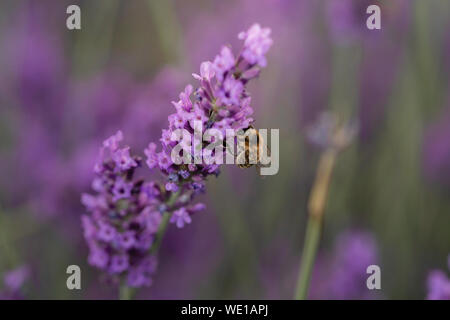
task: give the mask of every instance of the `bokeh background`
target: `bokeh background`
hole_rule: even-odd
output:
[[[147,143],[158,139],[173,108],[171,102],[198,71],[199,62],[213,59],[224,43],[239,49],[237,34],[255,22],[271,28],[274,44],[268,56],[268,66],[251,86],[257,128],[280,128],[280,172],[262,179],[255,171],[226,166],[218,178],[209,180],[204,198],[208,209],[195,216],[192,224],[180,230],[171,226],[161,249],[159,267],[152,286],[138,293],[141,299],[182,298],[223,299],[232,298],[289,299],[293,297],[303,243],[309,195],[321,150],[308,140],[307,132],[325,110],[358,122],[359,131],[352,145],[339,156],[330,189],[323,233],[310,296],[317,299],[424,299],[429,292],[427,278],[433,269],[448,274],[448,255],[450,251],[450,2],[441,0],[254,0],[234,1],[200,0],[187,1],[125,0],[82,1],[50,0],[32,1],[4,0],[0,2],[0,268],[2,297],[41,299],[117,299],[117,289],[105,283],[98,271],[87,264],[87,247],[83,240],[80,217],[84,212],[79,195],[89,190],[93,166],[101,141],[121,129],[135,153],[142,154]],[[365,27],[366,9],[370,3],[381,6],[382,30],[370,31]],[[82,291],[69,291],[66,287],[66,268],[75,263],[82,269]],[[370,264],[380,265],[383,289],[375,292],[366,289],[366,268]],[[66,7],[72,3],[81,6],[82,30],[66,29]]]

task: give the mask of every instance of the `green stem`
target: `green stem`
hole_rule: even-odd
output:
[[[171,214],[171,213],[167,211],[163,215],[162,220],[161,222],[154,241],[150,249],[150,253],[151,255],[155,255],[158,251],[161,245],[162,241],[163,238],[168,226],[170,220]]]
[[[296,292],[295,299],[302,300],[307,299],[307,295],[315,259],[316,259],[317,251],[322,228],[321,223],[316,217],[310,216],[308,220],[305,238],[304,248],[303,250],[300,269],[297,286]]]
[[[163,215],[162,220],[159,226],[155,239],[149,251],[151,255],[153,255],[157,254],[162,242],[162,240],[167,229],[172,214],[170,211],[166,211]],[[172,193],[171,197],[167,200],[166,204],[169,208],[174,205],[180,194],[180,191],[179,191],[175,193]]]
[[[309,214],[305,236],[304,246],[301,261],[295,299],[303,300],[307,298],[308,291],[313,268],[316,257],[320,239],[322,227],[322,222],[331,178],[337,154],[337,152],[333,147],[325,150],[320,159],[315,180],[311,192],[308,205],[308,214]]]
[[[175,11],[175,5],[173,0],[163,1],[151,0],[147,0],[147,3],[150,10],[151,17],[155,26],[156,37],[158,38],[161,48],[164,52],[165,62],[173,64],[179,64],[184,56],[183,49],[181,45],[182,41],[182,33]]]
[[[86,21],[89,21],[89,32],[78,32],[75,40],[73,62],[72,69],[75,76],[79,76],[87,73],[94,74],[100,69],[105,67],[109,57],[111,50],[117,16],[120,4],[118,0],[113,0],[102,2],[90,2]],[[82,16],[82,26],[84,24]],[[84,30],[84,25],[81,30]]]
[[[122,284],[119,289],[119,296],[120,300],[131,300],[134,292],[134,289],[130,287],[123,284]]]

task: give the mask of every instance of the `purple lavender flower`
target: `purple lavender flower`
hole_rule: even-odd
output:
[[[255,24],[250,27],[249,31],[241,32],[238,36],[238,38],[245,41],[244,48],[242,53],[242,57],[251,65],[256,64],[260,65],[261,67],[265,67],[267,63],[265,55],[270,48],[273,42],[271,38],[270,39],[271,29],[269,28],[261,28],[259,24]]]
[[[213,63],[213,66],[216,73],[216,75],[219,80],[219,81],[223,81],[224,75],[225,77],[226,72],[232,68],[236,62],[235,58],[230,48],[226,46],[224,46],[221,51],[219,55],[217,55]]]
[[[366,270],[369,265],[378,264],[378,256],[376,243],[374,238],[370,234],[359,232],[354,232],[342,234],[337,241],[336,252],[332,262],[334,271],[332,276],[331,293],[335,298],[356,298],[362,296],[367,289],[365,286],[365,280],[367,277]]]
[[[215,75],[215,73],[214,68],[212,63],[208,61],[204,61],[206,62],[202,62],[200,68],[200,75],[193,73],[192,75],[195,79],[204,81],[209,82],[212,80]]]
[[[367,275],[366,270],[369,265],[379,264],[379,260],[377,247],[375,239],[370,233],[359,231],[349,231],[340,235],[334,248],[333,254],[319,256],[319,262],[316,266],[312,277],[311,296],[315,299],[365,299],[376,298],[376,292],[369,291],[366,286]]]
[[[448,185],[450,181],[450,108],[446,108],[444,112],[435,123],[431,124],[425,133],[424,142],[424,170],[426,175],[429,179],[443,184]]]
[[[270,28],[261,28],[258,24],[254,24],[248,31],[239,34],[239,38],[245,41],[240,55],[235,58],[229,47],[222,47],[220,54],[216,56],[213,63],[209,61],[202,62],[200,68],[200,74],[193,74],[194,79],[199,80],[200,86],[194,90],[193,85],[187,85],[184,91],[180,93],[178,101],[172,103],[177,111],[168,117],[169,123],[169,128],[163,130],[161,138],[162,148],[160,152],[156,152],[156,145],[151,143],[145,151],[147,158],[147,164],[151,170],[157,166],[166,176],[165,191],[173,193],[178,192],[180,199],[185,198],[192,199],[195,194],[204,192],[205,188],[204,182],[209,175],[219,175],[219,165],[202,163],[176,165],[171,158],[171,154],[174,144],[171,140],[171,136],[174,130],[180,128],[185,129],[192,133],[199,128],[194,127],[197,121],[202,125],[203,132],[209,128],[215,128],[224,133],[227,128],[241,129],[249,126],[254,120],[249,116],[254,112],[250,105],[251,100],[245,88],[249,80],[257,76],[260,68],[266,65],[265,55],[272,44]],[[174,223],[180,228],[191,221],[191,212],[187,204],[178,202],[174,205],[178,208],[173,213],[170,222]],[[194,142],[194,148],[201,146],[199,142]],[[200,154],[204,154],[206,150],[201,150]]]
[[[124,138],[120,131],[103,142],[100,159],[95,168],[97,176],[96,196],[83,194],[82,201],[90,215],[83,215],[82,220],[84,235],[90,249],[89,263],[105,271],[113,280],[117,281],[124,277],[128,277],[130,286],[151,283],[151,272],[142,265],[147,264],[148,253],[161,219],[158,206],[165,201],[165,194],[161,193],[161,186],[155,182],[147,183],[134,178],[135,170],[141,166],[142,160],[138,157],[130,155],[128,147],[120,148],[120,142]]]
[[[450,280],[443,271],[435,270],[428,275],[428,281],[427,279],[428,287],[428,291],[427,300],[450,300]]]
[[[190,224],[192,220],[191,219],[189,214],[185,207],[183,207],[173,212],[170,222],[172,223],[176,223],[177,227],[182,229],[185,224]]]
[[[228,78],[224,81],[223,85],[223,89],[222,87],[217,93],[217,96],[220,98],[222,103],[226,105],[239,105],[240,101],[244,88],[243,83],[240,81],[232,78]]]
[[[427,300],[450,300],[450,278],[442,271],[438,270],[434,270],[429,273],[427,281],[428,289]],[[448,258],[449,264],[449,270],[450,268],[450,254]]]
[[[16,291],[20,289],[29,276],[30,275],[30,271],[28,267],[24,265],[17,268],[11,271],[7,272],[4,276],[4,283],[7,288],[11,291]]]
[[[9,300],[11,299],[15,300],[20,299],[24,299],[20,291],[24,284],[30,276],[30,270],[28,266],[24,265],[12,270],[7,272],[3,275],[4,291],[0,293],[0,300],[3,299]]]
[[[142,164],[142,159],[131,155],[128,147],[121,148],[120,144],[124,136],[120,130],[104,142],[100,154],[100,158],[95,167],[96,177],[93,184],[96,195],[82,195],[82,201],[90,215],[83,216],[82,221],[86,241],[90,249],[89,263],[103,270],[115,281],[126,279],[127,285],[135,287],[150,285],[152,275],[156,268],[156,258],[149,253],[162,220],[161,214],[170,215],[170,222],[181,228],[192,222],[191,215],[205,209],[205,205],[201,203],[193,204],[194,196],[205,191],[205,181],[209,175],[218,176],[221,167],[216,164],[175,164],[170,155],[175,144],[170,140],[174,129],[182,128],[194,133],[196,120],[200,122],[205,130],[216,125],[221,128],[247,128],[253,119],[249,117],[253,112],[248,94],[245,89],[247,82],[259,74],[259,67],[265,66],[266,62],[264,55],[271,46],[270,29],[255,24],[247,32],[241,33],[240,38],[245,40],[241,55],[234,60],[233,55],[225,49],[216,58],[214,64],[208,61],[201,63],[200,74],[192,74],[201,84],[196,90],[189,84],[179,96],[179,101],[173,102],[176,112],[168,116],[169,128],[163,130],[161,140],[162,150],[157,152],[157,145],[151,142],[144,151],[147,158],[146,163],[150,169],[158,168],[165,177],[165,183],[149,182],[134,178],[135,172]],[[196,95],[193,101],[191,95]]]
[[[148,166],[152,169],[157,165],[167,176],[169,180],[166,184],[166,189],[183,192],[191,190],[203,190],[203,182],[207,176],[219,172],[218,166],[205,164],[197,165],[175,165],[170,158],[173,145],[170,138],[173,130],[180,128],[186,129],[191,132],[195,131],[194,122],[198,121],[203,124],[203,130],[213,127],[223,131],[227,128],[241,129],[249,126],[254,120],[249,117],[253,112],[250,103],[250,98],[245,88],[249,80],[258,74],[259,67],[265,66],[265,55],[272,44],[269,28],[261,28],[258,24],[254,24],[248,31],[239,34],[239,38],[245,41],[240,55],[235,58],[229,47],[222,47],[220,54],[216,56],[213,63],[209,61],[202,62],[200,66],[200,74],[193,74],[194,79],[199,80],[200,86],[195,90],[189,84],[180,95],[180,101],[172,102],[177,112],[168,116],[169,128],[162,131],[162,136],[160,140],[164,146],[161,152],[156,152],[155,144],[150,144],[145,151]],[[184,172],[176,182],[171,177],[173,172]],[[195,99],[191,101],[191,95],[195,92]],[[178,186],[183,186],[180,191]]]

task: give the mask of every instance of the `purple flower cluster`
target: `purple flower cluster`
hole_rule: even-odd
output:
[[[312,281],[311,292],[311,296],[315,299],[369,299],[378,298],[377,292],[367,290],[366,284],[367,276],[366,270],[369,265],[379,265],[380,262],[376,240],[372,234],[367,232],[356,230],[351,230],[343,233],[338,238],[332,254],[319,256],[319,262],[315,268]]]
[[[368,266],[379,263],[377,245],[375,240],[370,233],[354,232],[343,233],[337,241],[335,255],[333,258],[333,271],[331,277],[330,290],[330,294],[339,299],[370,298],[364,295],[367,294],[366,281],[367,275],[366,270]]]
[[[193,214],[204,209],[205,205],[201,203],[192,204],[195,195],[204,191],[206,178],[210,175],[219,175],[219,165],[195,161],[195,163],[178,165],[172,162],[171,153],[176,143],[170,139],[174,130],[182,128],[194,133],[194,124],[201,124],[203,133],[208,128],[215,128],[224,134],[227,128],[240,129],[246,128],[254,121],[250,116],[253,112],[245,87],[249,80],[257,76],[260,68],[266,65],[265,55],[271,45],[270,30],[255,24],[246,32],[239,33],[239,38],[245,41],[240,55],[235,57],[229,47],[223,47],[219,55],[211,62],[202,62],[200,69],[200,75],[192,74],[201,84],[196,90],[189,84],[179,96],[179,101],[173,103],[177,111],[168,117],[169,128],[163,130],[161,140],[162,150],[158,153],[156,143],[150,143],[144,152],[147,157],[146,163],[150,169],[159,168],[165,178],[164,183],[135,178],[135,171],[142,165],[143,159],[131,155],[129,147],[121,147],[120,142],[124,139],[121,131],[104,141],[100,154],[100,158],[95,167],[96,177],[91,185],[97,195],[82,194],[82,202],[90,214],[82,217],[85,238],[90,249],[89,260],[90,264],[106,272],[114,282],[123,281],[129,286],[136,287],[151,285],[151,277],[156,268],[156,259],[152,250],[160,225],[165,217],[170,217],[169,222],[181,228],[190,223]],[[200,153],[205,152],[200,144]]]
[[[113,136],[105,140],[101,149],[100,158],[95,167],[96,177],[91,186],[97,193],[96,195],[82,194],[82,202],[91,215],[82,217],[85,238],[90,249],[89,263],[107,272],[113,280],[117,280],[126,273],[126,282],[129,286],[136,287],[151,284],[151,275],[156,267],[156,260],[147,254],[161,221],[160,206],[164,201],[164,196],[158,184],[152,183],[146,183],[141,179],[134,179],[135,171],[142,164],[142,159],[130,155],[129,147],[120,148],[119,142],[124,138],[120,130]]]
[[[424,172],[427,178],[432,181],[447,186],[450,180],[450,103],[448,107],[445,108],[443,113],[439,115],[436,121],[427,128],[425,132],[423,146],[423,154]]]
[[[21,266],[7,272],[3,276],[4,290],[0,294],[0,300],[12,300],[23,299],[21,292],[21,290],[25,283],[30,277],[30,269],[26,264]]]
[[[428,286],[428,292],[427,299],[432,300],[450,300],[450,280],[446,274],[442,271],[438,270],[432,270],[428,276],[427,282]],[[450,255],[448,259],[449,265],[450,270]]]
[[[192,134],[201,129],[202,134],[208,129],[212,128],[217,129],[223,137],[226,129],[231,128],[236,130],[248,128],[253,121],[251,117],[253,110],[250,105],[251,99],[246,90],[246,85],[248,81],[257,76],[261,67],[266,65],[265,55],[272,43],[270,36],[271,31],[267,28],[261,28],[258,24],[254,24],[248,31],[239,34],[239,38],[245,41],[240,55],[235,56],[229,47],[224,46],[213,62],[207,61],[203,62],[200,67],[200,74],[193,74],[193,77],[201,84],[194,90],[193,85],[187,85],[184,91],[180,93],[178,101],[172,103],[177,111],[168,117],[169,123],[169,129],[163,129],[161,139],[162,149],[159,153],[155,144],[151,142],[145,152],[147,159],[147,164],[151,169],[158,167],[166,177],[165,191],[180,192],[180,199],[187,198],[204,191],[205,187],[204,182],[209,175],[219,175],[219,164],[208,164],[203,161],[196,161],[192,163],[174,164],[171,157],[172,151],[177,142],[170,140],[176,129],[183,129]],[[188,210],[181,208],[172,215],[171,222],[180,227],[191,222]],[[202,150],[202,142],[194,140],[193,146],[194,150],[187,150],[189,154],[197,155],[195,150],[199,150],[200,155],[204,155],[207,150]],[[197,212],[204,205],[195,207]]]

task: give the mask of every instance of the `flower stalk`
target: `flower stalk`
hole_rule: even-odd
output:
[[[152,255],[156,255],[159,250],[160,246],[161,246],[162,240],[165,234],[171,218],[172,214],[170,211],[166,211],[163,215],[154,241],[150,249],[150,254]],[[173,206],[178,198],[180,192],[177,192],[172,194],[170,199],[167,202],[167,206],[169,207]]]
[[[323,217],[331,178],[337,154],[337,150],[333,147],[323,152],[321,157],[312,191],[309,199],[308,208],[309,215],[308,219],[304,245],[301,262],[295,297],[296,299],[303,300],[307,298],[308,291],[314,264],[316,257],[321,235]]]
[[[319,246],[322,229],[324,213],[331,179],[335,164],[337,155],[353,141],[357,131],[357,125],[351,122],[345,123],[338,119],[335,115],[328,113],[324,113],[320,118],[318,122],[309,132],[309,140],[323,148],[316,175],[308,202],[308,220],[305,234],[305,238],[297,284],[294,298],[302,300],[307,298],[313,268]]]
[[[122,284],[119,288],[119,299],[122,300],[131,300],[134,295],[134,289],[130,287],[125,284]]]
[[[202,141],[194,141],[194,146],[183,144],[183,151],[191,156],[185,161],[178,162],[178,158],[174,159],[173,155],[180,143],[172,137],[181,131],[190,135],[200,128],[202,137],[207,129],[214,129],[224,136],[226,129],[232,128],[236,130],[248,128],[254,120],[252,116],[251,98],[246,88],[247,82],[256,77],[267,62],[265,56],[273,42],[270,36],[271,30],[254,23],[247,31],[241,32],[238,36],[244,43],[239,57],[235,57],[230,47],[224,46],[213,62],[205,61],[200,64],[200,74],[192,74],[199,84],[196,88],[189,84],[179,96],[179,100],[171,102],[177,111],[168,116],[169,127],[162,130],[160,152],[152,141],[144,151],[147,159],[132,155],[128,146],[122,147],[123,134],[120,130],[114,135],[103,142],[95,169],[96,176],[92,184],[95,194],[82,194],[82,201],[88,212],[82,216],[84,235],[90,250],[88,260],[90,264],[104,271],[111,280],[120,283],[119,295],[121,299],[131,299],[137,287],[150,286],[157,267],[156,256],[169,223],[174,223],[179,229],[190,223],[194,214],[205,209],[204,203],[194,203],[195,196],[205,192],[207,177],[219,175],[221,163],[192,162],[192,146],[202,156],[205,152]],[[148,180],[136,177],[135,171],[143,166],[144,160],[150,170],[158,170],[163,176],[163,180]],[[193,154],[196,161],[199,155]]]

